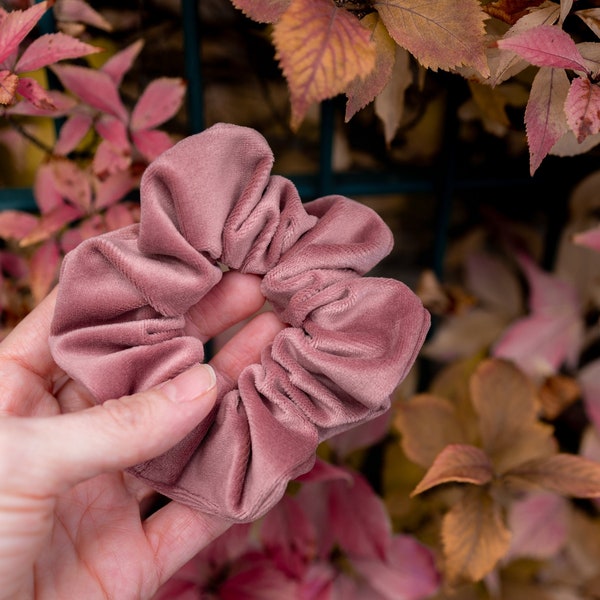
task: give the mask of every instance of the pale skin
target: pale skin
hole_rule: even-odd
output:
[[[114,599],[135,600],[151,598],[162,583],[211,541],[229,527],[229,523],[172,501],[146,518],[146,508],[154,494],[151,489],[124,471],[127,467],[160,454],[184,437],[211,409],[218,395],[209,371],[199,365],[159,388],[95,406],[85,389],[65,375],[51,357],[47,342],[56,294],[52,293],[0,345],[0,600]],[[255,313],[264,302],[258,277],[231,272],[187,315],[187,331],[204,341]],[[245,366],[259,360],[260,352],[284,326],[272,313],[262,313],[237,333],[210,362],[214,368],[234,380]]]

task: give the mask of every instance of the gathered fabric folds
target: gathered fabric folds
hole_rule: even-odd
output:
[[[262,515],[281,498],[289,481],[312,468],[318,442],[387,411],[390,395],[412,366],[429,326],[429,316],[418,298],[402,282],[392,279],[363,276],[392,250],[392,233],[374,211],[342,196],[329,196],[303,204],[289,179],[271,174],[273,155],[265,139],[253,129],[220,123],[173,146],[148,167],[142,179],[140,223],[87,240],[65,257],[50,340],[55,361],[74,379],[84,384],[99,402],[148,389],[204,360],[203,343],[185,332],[185,315],[222,278],[222,266],[262,276],[262,292],[279,319],[288,325],[262,353],[261,361],[245,368],[235,383],[217,373],[219,399],[213,412],[176,446],[161,456],[132,468],[132,472],[162,494],[198,509],[236,521],[251,521]]]

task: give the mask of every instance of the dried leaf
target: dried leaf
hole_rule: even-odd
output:
[[[555,455],[532,460],[518,466],[505,473],[505,477],[510,481],[514,479],[539,486],[546,489],[563,495],[581,498],[591,498],[600,497],[600,463],[587,459],[583,457],[565,453],[560,453]]]
[[[27,72],[36,70],[62,60],[77,58],[91,54],[101,52],[102,48],[90,45],[70,36],[60,33],[42,35],[35,39],[22,54],[16,65],[15,70],[18,72]]]
[[[16,91],[34,106],[39,109],[49,111],[53,110],[55,107],[49,94],[36,80],[31,78],[21,77],[18,82],[17,89]]]
[[[454,0],[438,0],[434,2],[423,2],[419,0],[374,0],[373,7],[378,11],[390,34],[397,44],[411,52],[424,67],[434,70],[441,69],[448,70],[462,65],[471,66],[486,76],[489,72],[484,49],[485,21],[487,17],[477,0],[462,0],[458,6]]]
[[[492,464],[484,451],[477,447],[465,444],[450,444],[437,457],[421,481],[413,491],[410,496],[419,494],[435,486],[450,482],[469,483],[477,485],[483,485],[491,481],[494,474]]]
[[[375,99],[375,112],[382,122],[384,127],[384,135],[386,142],[389,146],[394,138],[400,125],[404,111],[406,89],[407,90],[413,82],[412,72],[410,66],[410,56],[408,52],[399,46],[396,46],[395,62],[390,79],[385,87]]]
[[[543,418],[550,420],[554,420],[568,407],[574,403],[581,396],[581,390],[575,379],[565,375],[557,374],[549,377],[544,381],[539,391],[539,397]]]
[[[68,113],[75,107],[76,101],[71,97],[63,93],[56,90],[45,90],[46,95],[50,100],[52,108],[47,109],[36,107],[28,101],[22,101],[6,109],[7,114],[30,116],[42,116],[59,117],[64,116]]]
[[[491,16],[511,25],[513,25],[522,17],[530,11],[533,7],[538,6],[544,2],[544,0],[513,0],[496,0],[484,6],[483,9]]]
[[[465,491],[464,495],[444,517],[442,524],[442,539],[446,561],[446,571],[450,581],[463,579],[478,581],[487,575],[507,552],[510,544],[511,535],[503,521],[500,508],[484,489],[472,488]]]
[[[513,502],[508,513],[508,524],[512,537],[509,551],[505,557],[507,561],[517,558],[525,557],[543,560],[553,557],[565,544],[568,534],[569,506],[564,498],[555,494],[543,492],[529,494],[524,498]]]
[[[23,11],[17,10],[6,13],[2,21],[0,29],[0,63],[3,63],[12,53],[16,51],[19,45],[41,18],[48,7],[47,2],[43,1]]]
[[[530,96],[525,113],[525,120],[530,156],[530,173],[533,175],[545,157],[568,129],[564,108],[564,104],[568,93],[570,83],[564,70],[542,67],[536,75],[531,86]]]
[[[292,0],[261,0],[257,2],[256,0],[231,0],[234,6],[243,12],[248,17],[256,21],[264,23],[272,23],[278,20],[288,8]]]
[[[346,93],[348,99],[345,114],[345,122],[349,121],[356,113],[377,98],[390,81],[396,58],[396,45],[389,35],[383,23],[376,13],[371,13],[363,18],[361,22],[371,33],[371,39],[375,45],[376,53],[375,66],[371,73],[364,78],[357,77],[347,86]]]
[[[19,82],[19,77],[15,74],[8,70],[2,70],[0,73],[0,105],[8,105],[14,100]]]
[[[61,258],[57,242],[54,240],[48,240],[35,251],[31,258],[29,280],[31,291],[36,304],[40,302],[49,292],[57,278]]]
[[[451,402],[443,398],[427,394],[420,394],[405,402],[399,403],[393,425],[402,433],[401,444],[404,452],[409,459],[427,469],[444,448],[451,444],[459,444],[467,441],[462,426],[456,415],[455,409]]]
[[[600,132],[600,87],[591,83],[588,78],[576,77],[571,83],[565,104],[565,111],[568,125],[575,134],[578,142],[581,143],[589,136]]]
[[[291,127],[298,129],[310,105],[345,91],[348,84],[357,77],[365,78],[375,67],[375,45],[370,38],[370,33],[354,15],[327,0],[293,0],[273,29],[273,39],[277,56],[290,90],[292,108]]]
[[[573,13],[577,16],[593,31],[596,36],[600,37],[600,8],[591,8],[587,9],[578,10]]]
[[[559,27],[550,25],[541,25],[497,41],[499,48],[511,50],[532,64],[541,67],[549,67],[587,72],[587,66],[572,37]]]
[[[179,111],[185,94],[186,88],[184,81],[180,78],[161,77],[152,81],[145,89],[133,110],[130,123],[130,130],[135,131],[152,129],[170,119]]]

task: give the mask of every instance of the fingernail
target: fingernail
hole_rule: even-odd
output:
[[[187,370],[176,377],[160,386],[161,391],[173,402],[181,403],[195,400],[215,386],[216,382],[216,376],[214,371],[210,365],[206,364],[201,364]]]

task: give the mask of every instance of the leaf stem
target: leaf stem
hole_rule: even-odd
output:
[[[53,155],[53,149],[27,130],[22,124],[17,121],[12,117],[8,115],[4,115],[6,120],[12,128],[13,128],[21,135],[40,149],[49,155]]]

